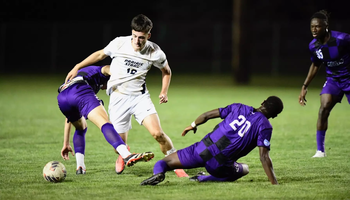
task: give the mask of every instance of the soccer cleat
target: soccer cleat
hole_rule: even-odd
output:
[[[116,161],[115,170],[117,174],[121,174],[125,168],[125,163],[121,155],[119,155]],[[130,151],[130,147],[128,145],[127,147],[128,151]]]
[[[175,169],[174,171],[177,176],[180,177],[189,177],[187,173],[182,169]]]
[[[125,168],[125,163],[122,157],[122,156],[119,155],[116,161],[115,170],[117,174],[121,174]]]
[[[317,152],[316,150],[315,156],[314,154],[313,158],[320,157],[326,157],[326,153],[318,150]]]
[[[142,181],[140,185],[156,185],[161,182],[164,181],[165,177],[165,174],[163,173],[160,173],[156,174],[149,178],[143,181]]]
[[[128,167],[132,166],[136,163],[140,161],[144,161],[146,162],[150,160],[154,157],[154,154],[151,152],[145,152],[143,153],[135,153],[130,155],[126,158],[124,160],[125,165],[129,166]]]
[[[86,169],[83,169],[80,165],[79,167],[76,171],[76,175],[85,174],[86,174]]]
[[[198,172],[197,175],[194,176],[189,178],[190,181],[199,181],[198,178],[200,176],[204,176],[205,174],[205,173],[201,171],[202,172]]]

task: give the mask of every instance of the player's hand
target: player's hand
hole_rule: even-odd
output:
[[[168,98],[166,94],[160,94],[159,96],[159,100],[160,98],[159,104],[166,103],[168,102]]]
[[[194,134],[196,133],[197,129],[197,127],[187,126],[189,127],[186,127],[182,133],[182,136],[185,136],[189,131],[193,130]]]
[[[307,92],[307,88],[306,88],[303,86],[300,93],[299,98],[299,103],[301,106],[305,106],[307,101],[305,97],[306,97]]]
[[[74,68],[67,74],[65,81],[65,83],[69,82],[70,81],[75,77],[77,76],[78,70]]]
[[[70,151],[73,157],[74,155],[74,153],[71,146],[70,145],[66,146],[67,145],[63,146],[62,150],[61,151],[61,155],[64,160],[69,160],[69,153]]]

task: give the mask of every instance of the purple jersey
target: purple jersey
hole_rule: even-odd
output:
[[[111,76],[105,76],[101,71],[102,66],[89,66],[79,70],[77,76],[82,76],[87,83],[91,86],[95,94],[97,94],[103,85],[106,85],[110,77]]]
[[[328,42],[324,45],[317,41],[317,39],[313,39],[309,44],[309,48],[311,56],[311,60],[316,66],[320,66],[320,64],[324,64],[326,68],[327,76],[337,79],[342,78],[350,78],[350,34],[334,31],[330,31],[331,36]]]
[[[272,131],[272,126],[266,117],[260,112],[255,112],[253,107],[238,103],[234,103],[224,108],[220,108],[220,114],[223,121],[218,124],[214,131],[206,135],[201,141],[196,148],[196,151],[205,162],[214,169],[220,166],[231,164],[240,158],[246,155],[257,146],[261,146],[270,149],[270,142]]]
[[[59,93],[57,97],[59,107],[62,113],[67,117],[69,122],[74,122],[79,119],[83,116],[87,119],[90,112],[95,108],[101,104],[100,100],[98,99],[96,95],[101,88],[101,86],[107,83],[109,76],[106,76],[101,73],[101,66],[88,66],[78,71],[77,77],[73,78],[71,82],[62,85],[59,89]]]

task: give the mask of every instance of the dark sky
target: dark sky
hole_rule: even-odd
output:
[[[191,20],[219,18],[220,19],[230,18],[232,14],[232,0],[217,0],[213,1],[193,0],[180,1],[168,0],[156,0],[142,1],[136,0],[132,1],[104,0],[95,1],[77,0],[34,0],[30,1],[26,0],[0,0],[0,21],[16,21],[21,20],[42,21],[60,21],[81,20],[85,21],[92,20],[111,20],[122,17],[131,18],[137,13],[143,13],[154,19],[156,17],[165,18],[169,20]],[[346,0],[294,0],[290,1],[278,0],[266,0],[262,1],[256,0],[241,0],[248,2],[250,15],[254,18],[261,19],[298,20],[307,18],[319,9],[326,9],[332,13],[331,18],[335,20],[342,19],[350,19],[350,14],[348,14],[348,8]]]

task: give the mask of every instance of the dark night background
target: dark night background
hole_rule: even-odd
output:
[[[219,74],[232,72],[233,44],[233,20],[234,0],[201,1],[197,0],[177,1],[164,0],[136,1],[81,1],[48,1],[0,0],[0,73],[66,73],[76,64],[95,51],[104,48],[108,42],[118,36],[130,35],[130,21],[135,15],[142,13],[148,16],[154,23],[151,40],[159,45],[166,53],[170,66],[174,73],[214,73]],[[289,74],[301,74],[306,76],[310,62],[308,51],[308,44],[312,39],[309,27],[309,20],[312,14],[321,9],[325,9],[331,12],[330,29],[350,33],[350,15],[345,1],[305,0],[281,1],[277,0],[269,1],[242,0],[245,6],[241,11],[245,45],[242,51],[242,68],[247,68],[247,74],[261,73],[278,75]],[[99,64],[107,64],[111,60],[108,58]]]

